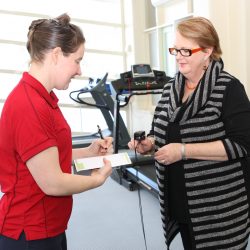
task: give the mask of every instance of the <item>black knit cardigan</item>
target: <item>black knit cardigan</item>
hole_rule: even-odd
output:
[[[167,144],[166,137],[167,126],[171,123],[176,123],[180,128],[181,142],[188,143],[199,143],[219,140],[223,142],[229,161],[210,161],[189,159],[180,162],[184,174],[183,178],[187,203],[187,210],[189,224],[192,233],[193,249],[245,249],[249,235],[249,196],[248,191],[250,183],[247,174],[249,166],[247,157],[250,153],[250,104],[242,84],[234,77],[223,70],[223,61],[212,61],[209,66],[195,91],[184,104],[181,100],[184,93],[185,78],[180,72],[165,85],[161,98],[156,108],[150,134],[154,134],[156,141],[156,150]],[[179,231],[178,222],[168,216],[168,177],[168,167],[156,161],[156,170],[159,189],[159,198],[166,243],[169,249],[171,242]]]

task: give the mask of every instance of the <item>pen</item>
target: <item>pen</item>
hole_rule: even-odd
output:
[[[98,130],[98,134],[99,134],[101,139],[104,139],[101,129],[99,125],[97,125]]]
[[[98,130],[98,134],[99,134],[101,139],[104,139],[101,129],[99,125],[97,125]],[[103,149],[108,149],[106,147]]]

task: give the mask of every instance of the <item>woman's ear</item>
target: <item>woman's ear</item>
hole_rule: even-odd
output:
[[[52,60],[54,64],[57,64],[59,59],[62,54],[62,51],[60,47],[57,47],[53,49],[52,52]]]
[[[205,54],[204,60],[207,60],[211,55],[213,51],[213,47],[208,47],[210,48],[207,48],[203,50]]]

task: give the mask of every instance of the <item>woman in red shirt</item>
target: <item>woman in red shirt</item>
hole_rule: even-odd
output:
[[[93,141],[91,145],[85,148],[72,149],[71,131],[58,106],[58,100],[52,89],[64,90],[68,88],[72,78],[81,74],[80,63],[84,54],[85,39],[79,27],[70,23],[70,18],[66,13],[54,19],[41,19],[33,21],[29,27],[27,47],[31,60],[29,71],[24,73],[20,81],[8,97],[2,111],[0,123],[0,182],[1,190],[4,194],[0,202],[0,249],[9,250],[24,250],[33,249],[40,250],[67,250],[65,231],[72,209],[72,195],[97,187],[103,184],[111,173],[112,169],[109,161],[104,159],[104,164],[102,168],[93,170],[90,176],[71,175],[71,164],[73,159],[98,155],[103,155],[112,150],[112,137]]]

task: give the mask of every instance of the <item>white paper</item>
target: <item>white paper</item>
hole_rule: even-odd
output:
[[[78,159],[74,160],[75,165],[77,173],[78,172],[84,170],[92,169],[96,168],[100,168],[104,165],[103,160],[103,158],[105,158],[111,162],[111,166],[114,167],[131,164],[131,161],[129,156],[127,152],[123,152],[125,153],[112,154],[110,155],[91,157]]]

